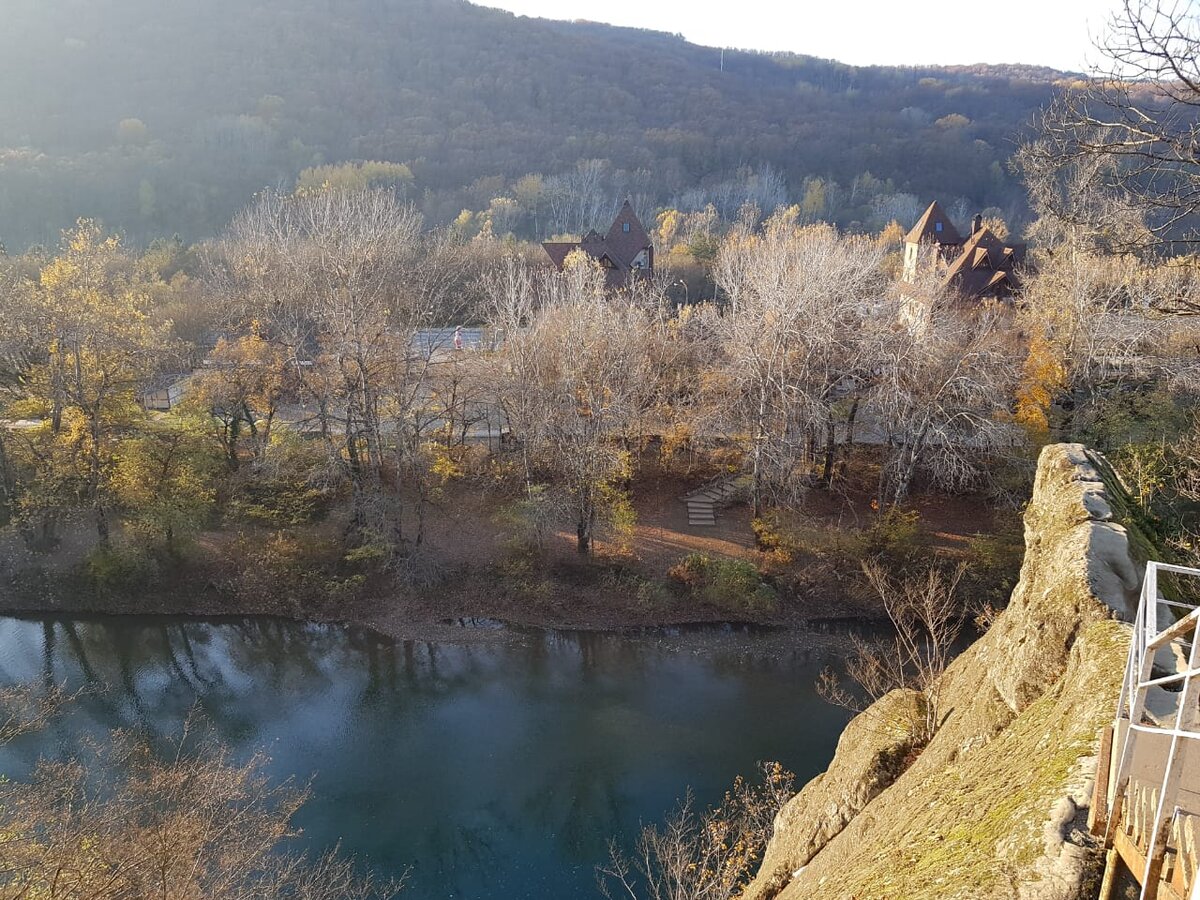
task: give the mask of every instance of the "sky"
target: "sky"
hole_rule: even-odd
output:
[[[1082,72],[1095,57],[1090,38],[1100,33],[1119,0],[1004,0],[983,4],[942,4],[920,0],[722,0],[605,0],[474,0],[480,4],[504,9],[522,15],[561,19],[583,19],[683,34],[688,40],[702,45],[794,52],[855,64],[918,65],[923,64],[1022,63]]]

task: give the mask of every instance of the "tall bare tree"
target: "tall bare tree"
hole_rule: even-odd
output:
[[[410,470],[420,446],[425,378],[434,353],[416,339],[419,332],[451,314],[445,289],[453,247],[442,238],[424,235],[420,215],[385,190],[347,193],[329,190],[294,196],[268,194],[236,218],[221,249],[216,272],[239,303],[243,322],[257,321],[267,338],[279,344],[311,412],[310,422],[327,446],[330,464],[351,484],[353,527],[365,537],[386,542],[419,544],[423,536],[420,516],[415,534],[404,533],[401,496],[386,489],[390,476]]]
[[[545,471],[562,484],[564,505],[575,530],[579,553],[590,553],[598,522],[613,503],[628,472],[629,460],[623,440],[647,403],[653,388],[647,352],[647,317],[644,309],[626,294],[610,295],[605,291],[603,270],[580,254],[574,254],[564,272],[533,274],[515,261],[495,274],[492,323],[505,333],[495,381],[497,400],[515,437],[521,442],[528,486],[532,487],[536,472]]]
[[[854,650],[847,660],[847,672],[860,694],[843,689],[839,676],[827,668],[818,681],[818,690],[828,701],[862,714],[886,694],[899,689],[910,689],[920,693],[920,703],[910,708],[910,719],[904,723],[879,723],[885,727],[902,724],[915,746],[922,747],[932,738],[941,722],[940,679],[951,660],[966,617],[966,609],[956,595],[958,585],[966,570],[962,565],[948,574],[931,567],[925,573],[895,577],[875,561],[863,565],[867,581],[878,595],[894,628],[894,636],[889,640],[873,642],[860,637],[853,637]]]
[[[1048,227],[1073,229],[1101,248],[1119,251],[1192,251],[1200,239],[1200,162],[1195,151],[1200,138],[1200,16],[1191,0],[1125,0],[1098,45],[1102,60],[1084,84],[1069,89],[1043,113],[1038,136],[1024,145],[1017,158],[1031,190],[1031,200]]]
[[[1158,375],[1179,373],[1186,360],[1168,358],[1167,333],[1180,330],[1157,311],[1170,289],[1167,273],[1139,262],[1130,255],[1104,255],[1067,240],[1052,253],[1037,253],[1037,269],[1026,285],[1020,325],[1029,338],[1029,353],[1023,371],[1023,388],[1026,393],[1041,380],[1045,405],[1059,400],[1069,412],[1064,430],[1068,437],[1075,437],[1102,413],[1105,398],[1121,391],[1123,385],[1148,383]]]
[[[897,505],[906,499],[916,473],[924,471],[943,487],[955,489],[969,486],[981,476],[987,458],[1021,439],[1011,424],[1010,408],[1016,385],[1020,347],[1012,323],[1011,310],[999,303],[965,304],[939,284],[896,286],[906,296],[900,303],[911,304],[914,289],[920,293],[921,314],[901,317],[895,304],[886,308],[881,319],[892,324],[877,333],[880,342],[867,357],[874,360],[867,414],[886,450],[877,492],[880,506]]]
[[[786,500],[802,490],[816,460],[819,443],[831,457],[838,420],[850,407],[842,402],[860,387],[862,370],[870,365],[863,356],[886,285],[881,266],[882,252],[876,241],[840,236],[831,226],[799,226],[795,209],[776,212],[758,232],[744,225],[732,231],[719,252],[714,275],[729,304],[714,326],[720,354],[710,397],[716,432],[743,443],[752,480],[752,501],[756,517],[770,496]]]

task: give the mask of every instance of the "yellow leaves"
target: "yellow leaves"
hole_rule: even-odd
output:
[[[1022,368],[1022,376],[1016,392],[1015,421],[1035,435],[1044,435],[1049,429],[1048,413],[1055,397],[1065,389],[1067,373],[1058,350],[1040,333],[1031,339],[1028,354]]]
[[[673,244],[682,220],[682,214],[676,209],[668,208],[658,214],[656,228],[656,243],[661,248],[668,248]]]
[[[904,229],[899,222],[893,219],[880,233],[876,242],[885,247],[891,247],[900,244],[903,240],[905,233]]]
[[[429,451],[431,456],[430,471],[437,481],[444,485],[451,480],[463,477],[466,473],[463,466],[450,449],[441,444],[430,444]]]
[[[679,454],[689,449],[694,438],[694,432],[689,423],[676,421],[671,423],[662,436],[660,447],[660,458],[664,464],[669,463]]]

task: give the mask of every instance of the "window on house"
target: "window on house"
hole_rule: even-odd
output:
[[[935,231],[939,233],[943,231],[943,223],[939,221],[935,223]]]
[[[623,224],[623,232],[627,233],[630,232],[630,223],[626,222],[624,223]]]

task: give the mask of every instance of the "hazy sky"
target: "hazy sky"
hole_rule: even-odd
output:
[[[476,0],[484,5],[502,8],[519,14],[562,19],[580,18],[683,34],[690,41],[706,45],[797,52],[858,64],[913,64],[1022,63],[1047,65],[1062,69],[1082,70],[1093,55],[1089,37],[1099,32],[1120,0],[1002,0],[984,4],[926,2],[922,0],[711,0],[605,0]]]

